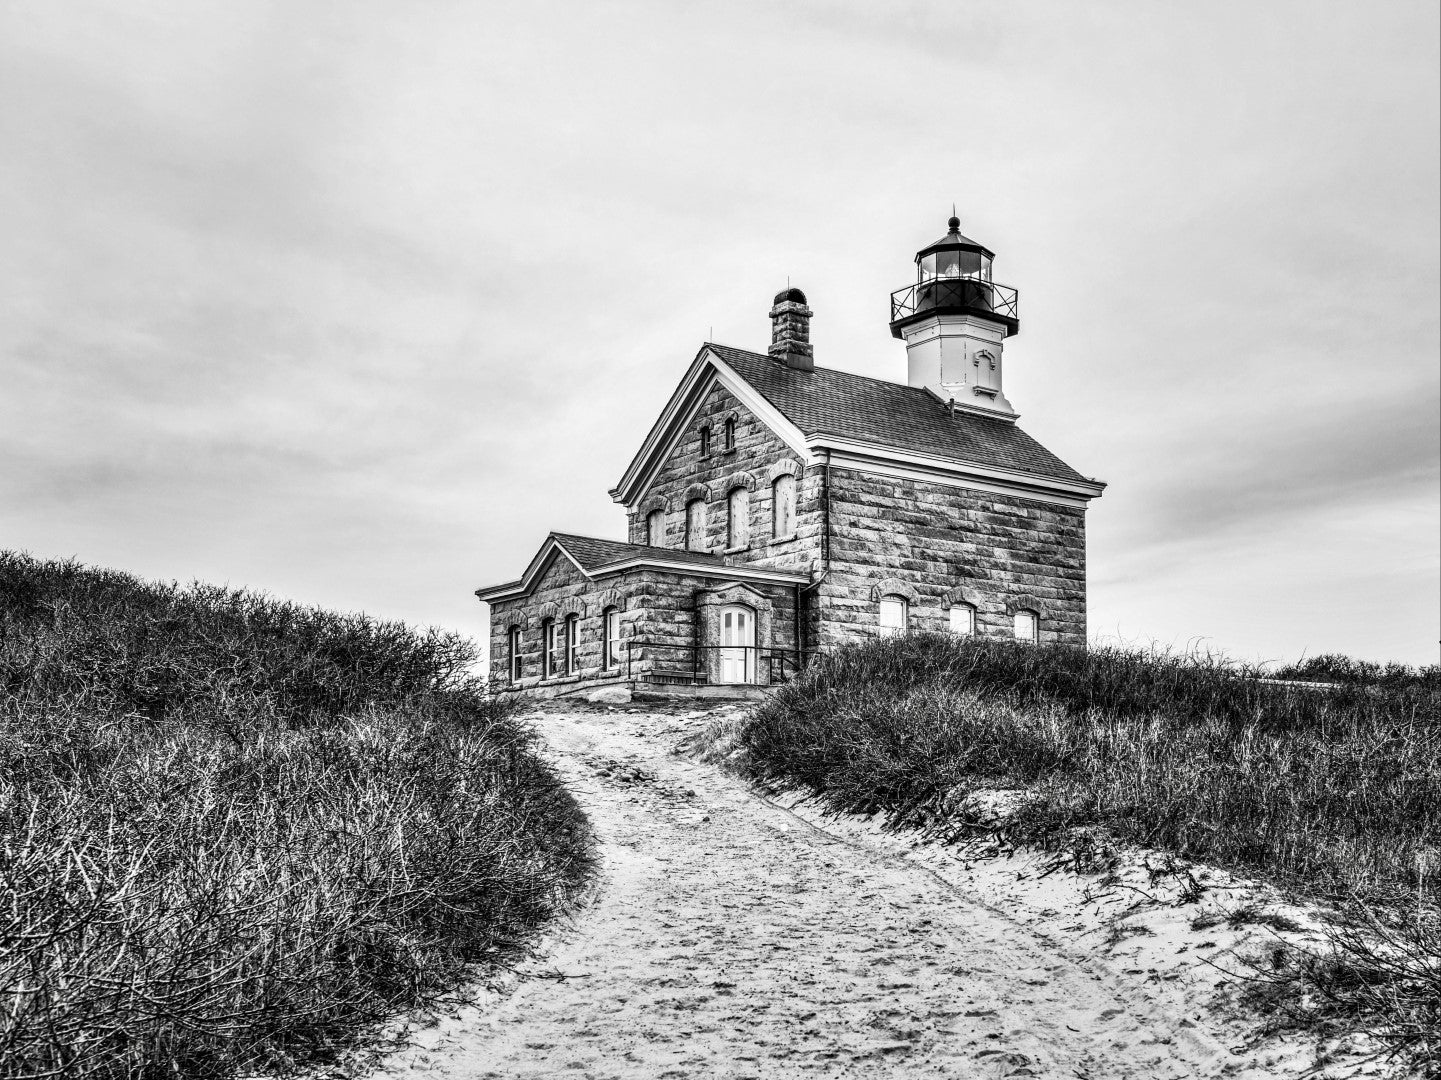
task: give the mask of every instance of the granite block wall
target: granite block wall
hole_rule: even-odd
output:
[[[817,592],[820,645],[833,646],[878,632],[878,592],[895,592],[909,599],[909,629],[945,631],[950,604],[963,601],[976,607],[976,632],[1011,637],[1015,612],[1029,609],[1039,616],[1039,640],[1084,644],[1086,629],[1085,510],[1011,496],[832,467],[830,471],[830,572]]]

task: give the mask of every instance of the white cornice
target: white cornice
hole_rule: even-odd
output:
[[[650,556],[639,556],[597,568],[590,573],[597,578],[635,569],[656,569],[685,575],[790,585],[810,583],[809,573],[777,570],[759,566],[701,564],[682,561],[672,561]]]

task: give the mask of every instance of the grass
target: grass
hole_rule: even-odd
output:
[[[472,680],[473,646],[457,636],[280,603],[245,591],[142,583],[127,575],[0,552],[0,1070],[3,1077],[224,1077],[324,1060],[366,1026],[453,984],[472,962],[502,956],[569,904],[593,872],[589,825],[554,773],[535,755],[531,732]]]
[[[1270,880],[1301,895],[1342,904],[1354,919],[1387,927],[1389,946],[1370,934],[1334,935],[1337,963],[1363,978],[1342,978],[1333,966],[1323,990],[1345,998],[1354,1014],[1381,1018],[1416,1059],[1441,1055],[1441,918],[1441,669],[1369,668],[1332,657],[1290,675],[1332,683],[1326,688],[1277,685],[1257,671],[1209,658],[1055,646],[937,635],[909,635],[839,650],[763,704],[735,738],[744,770],[765,787],[805,790],[837,812],[884,813],[892,824],[949,839],[965,826],[960,805],[970,791],[1012,787],[1027,791],[1008,830],[1014,839],[1057,850],[1086,841],[1098,826],[1112,837]],[[1322,986],[1320,969],[1290,973],[1313,991]]]

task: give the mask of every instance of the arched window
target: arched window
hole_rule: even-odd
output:
[[[698,498],[687,502],[685,510],[685,549],[693,551],[703,551],[706,547],[705,537],[706,525],[706,501]]]
[[[711,452],[711,429],[709,425],[704,425],[699,429],[700,443],[700,457],[708,457]]]
[[[749,491],[744,487],[736,487],[729,492],[727,502],[727,549],[741,548],[748,545],[748,533]]]
[[[976,627],[976,610],[972,605],[965,603],[954,603],[949,610],[949,628],[952,633],[965,636],[974,634]]]
[[[891,636],[904,633],[907,629],[908,613],[908,604],[906,598],[896,595],[881,596],[879,603],[879,632],[881,636]]]
[[[602,647],[602,666],[606,669],[615,669],[620,663],[620,610],[613,606],[605,609],[602,619],[603,640]]]
[[[521,631],[519,627],[512,625],[507,632],[507,665],[508,681],[512,684],[519,682],[523,674],[521,648]]]
[[[1014,636],[1018,640],[1034,643],[1038,641],[1039,625],[1039,616],[1034,612],[1022,610],[1015,613],[1014,618]]]
[[[734,418],[728,418],[724,424],[724,450],[729,451],[735,449],[736,422]]]
[[[578,671],[579,618],[578,614],[570,614],[565,619],[564,626],[565,630],[564,641],[564,674],[572,674]]]
[[[795,501],[796,483],[793,475],[783,474],[776,478],[772,485],[772,536],[776,539],[788,538],[795,534]]]
[[[665,515],[663,509],[654,509],[647,514],[645,520],[645,544],[653,546],[664,546],[664,529]]]
[[[559,668],[559,638],[557,624],[553,618],[546,618],[542,624],[542,676],[548,678],[554,676]]]

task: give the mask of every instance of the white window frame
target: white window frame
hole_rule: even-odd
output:
[[[909,617],[909,603],[905,597],[894,594],[888,594],[880,597],[878,604],[878,632],[881,637],[897,636],[905,633],[908,627]],[[894,618],[898,611],[899,619]]]
[[[568,675],[575,673],[578,669],[579,625],[580,620],[577,614],[572,613],[564,618],[564,673]]]
[[[1016,639],[1024,642],[1035,643],[1039,642],[1040,624],[1040,618],[1039,614],[1028,609],[1023,609],[1015,612],[1013,619],[1013,632]]]
[[[607,670],[613,670],[619,666],[620,658],[619,642],[620,632],[620,608],[613,606],[605,609],[602,615],[602,666]]]
[[[556,661],[557,643],[557,621],[553,618],[548,618],[542,622],[542,677],[547,678],[555,677],[557,671]]]
[[[521,650],[522,634],[520,626],[512,625],[507,632],[507,645],[508,649],[507,666],[509,683],[514,684],[519,682],[523,674],[523,666]]]
[[[976,631],[976,618],[977,614],[975,606],[968,603],[959,602],[951,605],[948,617],[948,627],[951,633],[961,636],[973,636]]]

